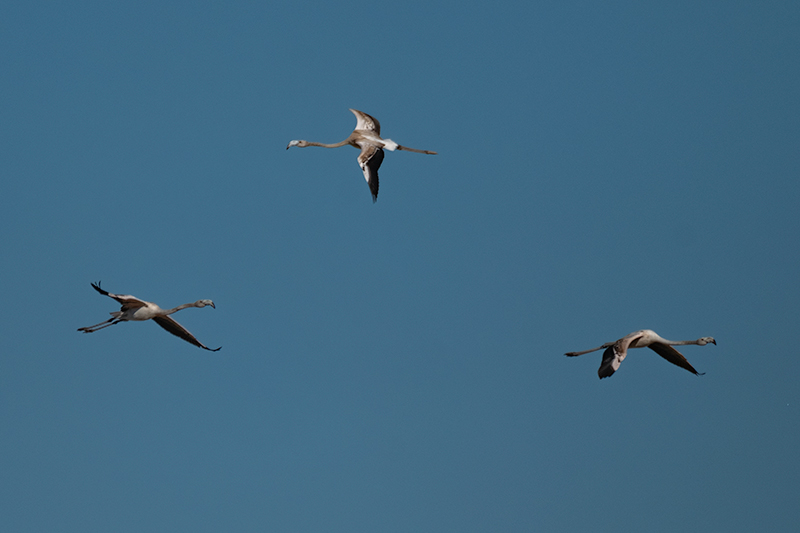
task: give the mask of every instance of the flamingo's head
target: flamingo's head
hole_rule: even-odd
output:
[[[300,147],[304,147],[308,146],[308,145],[307,141],[303,140],[293,140],[288,143],[286,150],[287,148],[287,151],[290,147],[295,146]]]
[[[206,299],[202,299],[204,300],[198,300],[195,304],[196,307],[201,308],[207,306],[211,306],[212,308],[216,308],[212,300]]]

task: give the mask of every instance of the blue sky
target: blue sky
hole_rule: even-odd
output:
[[[232,2],[28,3],[0,6],[0,223],[3,344],[0,369],[0,523],[4,531],[755,531],[792,531],[800,520],[800,406],[796,342],[800,288],[798,145],[800,141],[800,8],[792,2],[537,2],[357,4]],[[284,148],[291,139],[340,142],[356,125],[350,107],[378,117],[384,137],[439,154],[386,153],[378,202],[373,204],[352,149]],[[132,294],[168,307],[203,298],[214,299],[217,308],[187,309],[175,318],[218,353],[205,352],[148,323],[125,323],[86,336],[75,329],[106,319],[118,306],[89,287],[99,279],[110,292]],[[596,346],[645,327],[673,340],[714,336],[719,344],[681,350],[704,377],[693,376],[647,350],[633,350],[614,377],[598,381],[599,352],[568,360],[562,353]]]

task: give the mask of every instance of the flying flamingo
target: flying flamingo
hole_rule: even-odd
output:
[[[685,357],[672,346],[679,345],[697,345],[701,346],[711,343],[716,345],[715,339],[711,337],[703,337],[697,340],[677,341],[671,341],[664,339],[651,330],[638,330],[616,341],[606,343],[599,347],[583,351],[566,353],[565,356],[578,356],[605,348],[602,361],[598,374],[600,379],[611,376],[619,367],[626,356],[628,348],[635,348],[648,347],[668,361],[687,370],[696,375],[703,375],[695,370]]]
[[[119,295],[108,292],[100,288],[99,284],[91,283],[92,287],[101,294],[108,296],[119,302],[122,306],[120,311],[111,312],[112,318],[95,325],[79,328],[79,332],[90,333],[118,323],[124,321],[143,321],[151,319],[168,332],[181,338],[194,345],[210,351],[217,351],[222,348],[211,349],[201,343],[187,330],[177,322],[169,315],[186,308],[193,307],[201,308],[209,305],[215,309],[213,301],[206,299],[184,304],[170,309],[164,310],[157,305],[140,299],[130,295]]]
[[[400,145],[390,139],[384,139],[380,137],[380,124],[377,119],[363,112],[353,109],[349,110],[358,118],[355,129],[348,138],[340,142],[332,144],[327,144],[302,140],[291,140],[287,146],[287,150],[293,146],[303,147],[312,146],[318,146],[328,148],[337,148],[348,144],[361,150],[357,159],[372,194],[374,203],[377,199],[379,185],[378,172],[384,157],[383,148],[391,151],[400,150],[434,155],[438,153],[433,151],[415,149]]]

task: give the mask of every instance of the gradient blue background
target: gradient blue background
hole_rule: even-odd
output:
[[[797,349],[800,235],[800,8],[796,2],[277,2],[17,2],[0,6],[0,290],[0,527],[5,531],[290,531],[294,532],[527,531],[795,531],[800,519],[800,360]],[[373,205],[353,148],[284,150],[291,138],[336,143],[356,125],[349,106],[378,117],[386,138],[440,154],[386,153],[378,202]],[[713,335],[719,344],[682,350],[704,377],[695,377],[646,350],[634,350],[613,378],[598,381],[599,353],[568,360],[562,353],[596,346],[644,327],[673,340]],[[108,291],[131,294],[167,307],[207,297],[218,307],[182,311],[175,318],[218,353],[205,352],[148,323],[126,323],[87,336],[75,330],[105,319],[118,305],[90,289],[98,279]]]

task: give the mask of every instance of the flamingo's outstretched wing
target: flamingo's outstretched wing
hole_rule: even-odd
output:
[[[93,288],[101,294],[109,297],[120,303],[123,307],[123,309],[132,309],[146,306],[148,303],[132,295],[117,295],[104,290],[100,286],[100,282],[91,284]]]
[[[627,355],[626,351],[620,351],[617,344],[614,344],[606,349],[603,354],[603,357],[600,368],[598,370],[598,375],[600,379],[611,376],[619,367],[621,363]]]
[[[371,144],[363,144],[361,148],[361,152],[358,157],[358,162],[362,170],[373,197],[373,203],[377,200],[379,185],[378,171],[384,158],[384,152],[382,148]]]
[[[662,343],[655,342],[649,345],[650,350],[651,349],[668,361],[696,375],[702,375],[703,373],[697,372],[684,356],[673,347]]]
[[[374,131],[378,135],[380,135],[380,124],[378,120],[371,116],[361,111],[353,109],[349,110],[355,115],[357,119],[356,130],[363,130]]]
[[[158,316],[153,318],[153,319],[157,324],[170,333],[181,338],[194,345],[210,351],[217,351],[221,349],[221,347],[214,349],[209,348],[200,342],[185,328],[169,316]]]
[[[600,379],[611,376],[619,367],[626,356],[628,349],[634,341],[642,337],[639,331],[632,334],[630,334],[617,341],[606,349],[603,354],[603,359],[598,370],[598,375]]]

